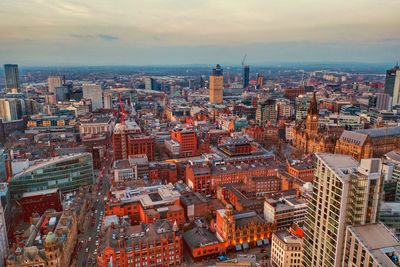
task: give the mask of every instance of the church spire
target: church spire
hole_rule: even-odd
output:
[[[313,115],[318,115],[318,110],[316,96],[316,92],[314,92],[310,104],[308,111],[308,114]]]

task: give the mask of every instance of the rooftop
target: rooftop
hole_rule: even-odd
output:
[[[197,228],[197,227],[188,231],[183,234],[183,238],[188,246],[191,248],[198,248],[203,247],[205,246],[219,243],[219,241],[216,236],[215,234],[204,228]]]
[[[348,229],[357,239],[370,253],[380,265],[378,266],[399,266],[399,264],[395,264],[387,254],[394,254],[399,257],[400,249],[400,245],[399,241],[391,231],[382,224],[378,223],[379,224],[370,224],[358,226],[349,226]]]
[[[292,234],[287,230],[281,230],[273,233],[273,235],[274,235],[278,238],[283,242],[287,244],[302,244],[302,239]]]
[[[147,187],[142,187],[134,189],[130,189],[118,190],[111,191],[111,195],[110,206],[117,205],[121,203],[141,202],[144,209],[150,208],[155,206],[159,206],[171,204],[180,198],[181,195],[171,183],[166,185],[158,185]]]
[[[355,132],[363,134],[366,134],[373,138],[380,137],[389,136],[400,135],[400,126],[395,126],[397,127],[384,127],[380,128],[364,129],[355,131]]]
[[[100,243],[100,251],[104,251],[105,248],[110,247],[118,250],[122,248],[129,248],[136,251],[141,250],[145,247],[147,242],[150,244],[155,244],[159,246],[161,245],[160,240],[162,238],[168,238],[172,243],[173,239],[173,232],[172,234],[173,224],[165,220],[161,220],[151,224],[144,224],[133,226],[129,226],[118,228],[113,228],[109,227],[103,237]]]
[[[13,179],[19,178],[21,176],[28,173],[32,172],[36,170],[52,164],[55,164],[63,162],[69,160],[77,159],[86,156],[91,156],[91,154],[89,153],[78,153],[74,154],[66,155],[56,157],[38,160],[29,162],[29,167],[14,175]]]
[[[348,155],[335,154],[327,153],[316,153],[315,156],[325,163],[335,174],[342,178],[343,178],[347,177],[349,173],[355,172],[359,164],[354,158]]]

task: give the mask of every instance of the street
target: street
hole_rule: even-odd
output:
[[[99,240],[99,234],[102,234],[97,229],[101,224],[104,217],[105,201],[104,199],[107,195],[110,185],[109,178],[110,180],[110,175],[112,156],[105,159],[102,169],[96,173],[96,182],[93,188],[97,189],[97,186],[100,186],[99,190],[93,190],[92,194],[94,198],[92,215],[93,213],[92,221],[87,230],[80,234],[78,238],[77,251],[77,261],[76,266],[80,267],[87,266],[96,266],[96,259],[97,255],[94,255],[97,246],[95,241]]]

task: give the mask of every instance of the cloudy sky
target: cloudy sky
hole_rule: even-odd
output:
[[[213,63],[240,64],[241,59],[245,53],[250,64],[284,62],[340,61],[375,62],[394,62],[400,58],[400,0],[199,0],[0,0],[0,63],[13,62],[29,65],[65,65],[76,64],[91,65],[106,64],[121,65]]]

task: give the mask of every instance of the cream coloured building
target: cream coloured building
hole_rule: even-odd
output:
[[[271,262],[272,266],[277,267],[302,267],[303,247],[303,239],[292,234],[287,230],[281,230],[273,233],[272,237],[271,254]]]
[[[382,187],[381,163],[380,159],[362,159],[360,163],[350,156],[325,153],[316,153],[315,176],[313,183],[313,190],[308,200],[307,214],[304,228],[304,266],[314,266],[337,267],[342,266],[346,227],[350,225],[359,225],[376,222]]]
[[[349,226],[347,227],[345,243],[346,244],[342,266],[347,267],[369,266],[374,267],[395,267],[400,265],[399,259],[400,257],[400,245],[399,241],[393,233],[386,226],[381,223],[376,224],[371,224],[356,226]]]

